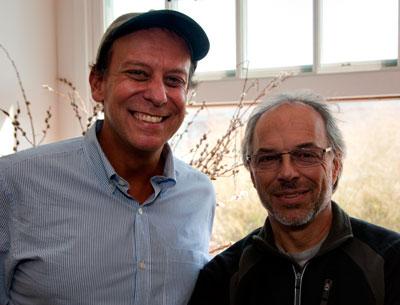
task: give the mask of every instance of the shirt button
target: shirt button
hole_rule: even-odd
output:
[[[141,216],[143,214],[143,210],[144,209],[140,208],[139,207],[138,212]]]
[[[118,183],[121,187],[124,187],[128,184],[126,182],[120,179],[119,178]]]
[[[145,269],[145,265],[144,261],[140,261],[139,264],[139,269],[144,270]]]

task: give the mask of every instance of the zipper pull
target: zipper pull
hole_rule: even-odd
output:
[[[328,301],[330,290],[332,286],[333,281],[330,279],[326,279],[324,285],[323,289],[321,302],[320,305],[327,305],[328,303]]]
[[[301,293],[300,295],[301,287],[301,273],[299,272],[295,272],[295,289],[294,304],[296,305],[301,304]]]

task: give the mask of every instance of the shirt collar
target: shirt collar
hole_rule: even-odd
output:
[[[162,153],[164,158],[165,158],[165,162],[163,176],[164,178],[168,178],[174,180],[176,180],[176,176],[174,159],[172,151],[170,146],[167,142],[165,145]]]
[[[106,176],[109,180],[113,180],[118,175],[110,163],[103,151],[101,147],[97,137],[97,133],[101,130],[103,124],[103,120],[97,120],[93,126],[86,133],[84,141],[85,141],[86,149],[90,158],[94,164],[97,171],[101,170]],[[164,175],[152,177],[152,180],[157,183],[160,183],[166,181],[172,181],[175,185],[176,179],[175,164],[173,154],[170,145],[166,143],[163,150],[162,154],[165,159],[165,164],[163,174]]]

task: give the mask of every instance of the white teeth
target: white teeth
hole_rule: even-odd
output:
[[[162,121],[162,117],[156,116],[152,116],[147,114],[136,112],[134,114],[135,118],[136,118],[143,121],[153,123],[158,123]]]
[[[291,193],[283,194],[281,196],[285,198],[294,198],[305,193],[306,192],[299,192],[295,193]]]
[[[301,194],[299,193],[296,193],[292,194],[287,194],[283,196],[286,198],[293,198]]]

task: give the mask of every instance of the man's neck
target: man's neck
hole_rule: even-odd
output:
[[[164,171],[165,159],[162,147],[157,151],[148,152],[140,151],[135,151],[123,146],[111,145],[102,137],[102,133],[98,133],[98,139],[104,153],[117,174],[129,183],[129,194],[139,202],[142,203],[154,192],[150,182],[151,177],[158,175],[162,175]]]
[[[332,221],[332,212],[330,204],[328,207],[319,213],[313,221],[304,227],[296,228],[285,226],[277,222],[272,218],[270,218],[271,225],[274,235],[275,243],[287,253],[298,253],[309,249],[315,246],[327,236],[330,230]]]

